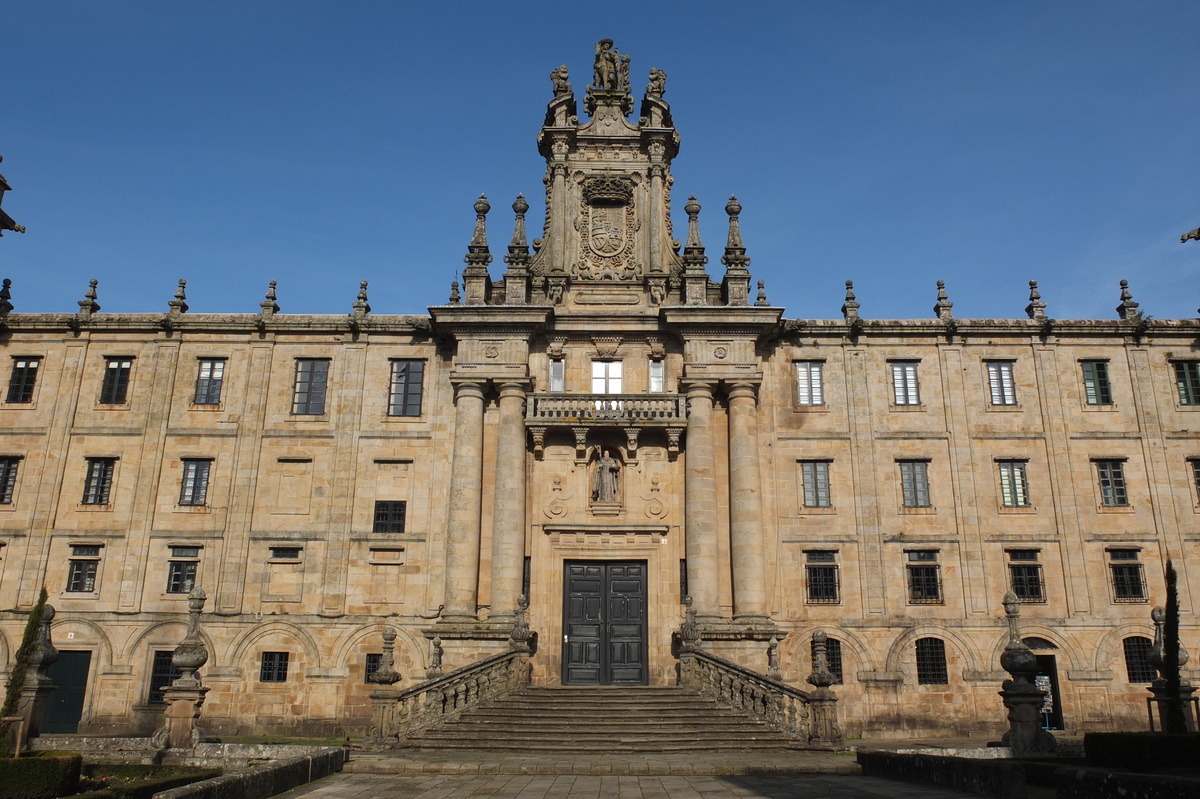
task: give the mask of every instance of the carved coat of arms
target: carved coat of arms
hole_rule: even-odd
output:
[[[580,223],[582,245],[579,262],[574,265],[574,272],[578,278],[596,280],[631,280],[637,277],[637,266],[632,262],[633,241],[632,232],[636,224],[632,207],[633,185],[628,179],[604,176],[588,178],[583,183]]]

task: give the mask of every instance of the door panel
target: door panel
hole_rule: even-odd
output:
[[[61,651],[59,659],[48,669],[47,674],[56,686],[56,690],[49,696],[41,728],[42,733],[75,734],[82,716],[92,651]]]
[[[570,685],[647,685],[647,652],[645,644],[647,622],[646,589],[646,564],[642,562],[567,562],[565,566],[565,592],[563,671],[563,683]]]

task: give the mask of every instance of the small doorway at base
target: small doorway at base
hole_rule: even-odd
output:
[[[1050,712],[1042,715],[1046,729],[1060,731],[1065,730],[1064,726],[1055,655],[1049,654],[1036,654],[1037,668],[1037,675],[1035,679],[1040,683],[1044,682],[1048,683],[1051,701]]]
[[[567,561],[564,565],[564,630],[562,679],[563,685],[648,685],[647,634],[647,566],[645,561]]]
[[[83,711],[92,651],[60,651],[58,660],[48,668],[47,674],[57,688],[48,698],[41,728],[42,733],[69,734],[77,733]]]

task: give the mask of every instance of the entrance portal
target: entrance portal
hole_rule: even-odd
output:
[[[564,586],[564,632],[562,681],[566,685],[648,685],[647,638],[646,562],[575,561],[565,563]]]
[[[58,660],[48,668],[47,675],[57,688],[48,698],[41,728],[43,733],[76,734],[82,716],[92,652],[86,651],[60,651]]]

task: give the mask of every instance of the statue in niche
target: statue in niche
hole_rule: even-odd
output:
[[[597,458],[593,477],[592,500],[598,503],[615,503],[619,501],[620,485],[620,463],[610,455],[609,450],[603,450],[601,457]]]
[[[619,86],[619,80],[621,65],[620,56],[615,47],[612,39],[604,38],[599,41],[595,47],[594,74],[593,83],[596,89],[618,90]]]
[[[565,64],[553,70],[550,74],[553,84],[555,98],[572,93],[572,89],[571,85],[568,81],[568,69]]]

